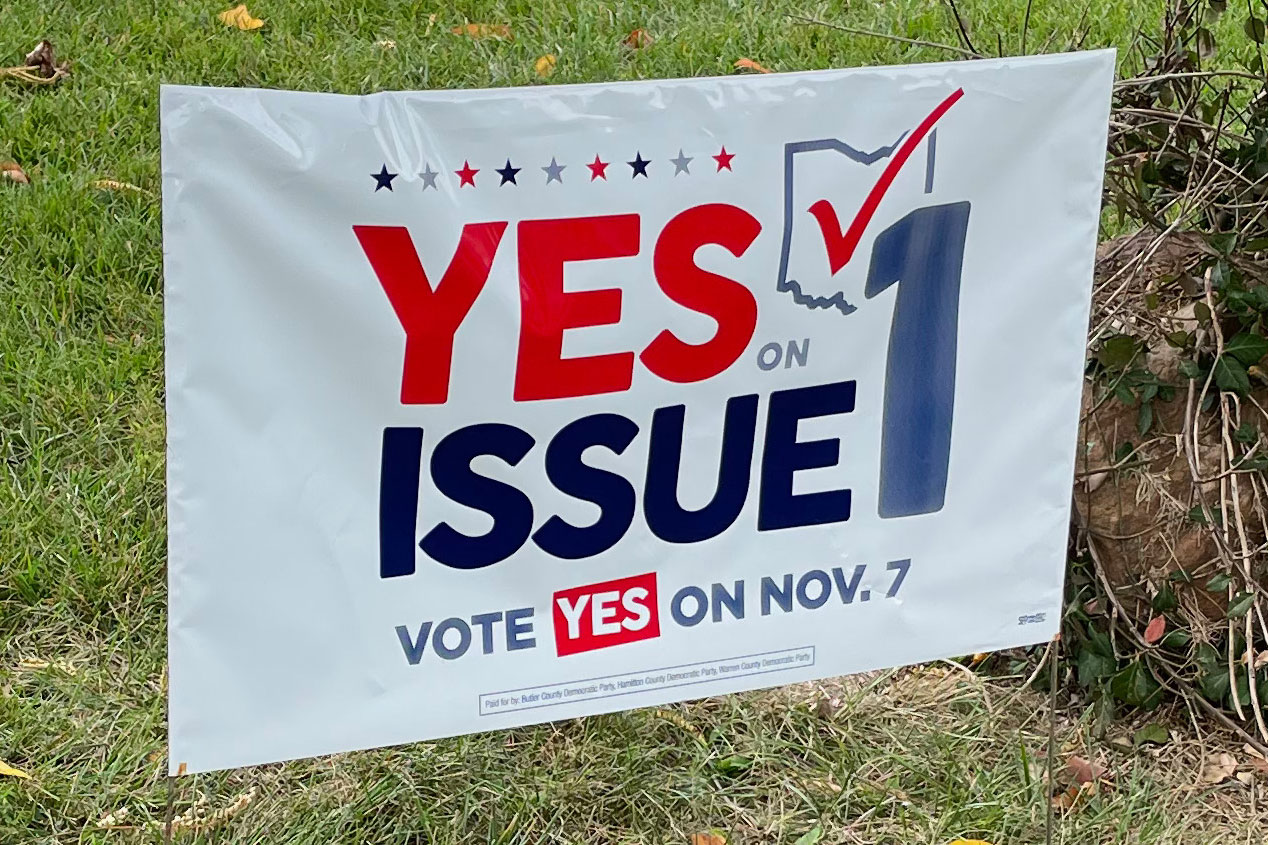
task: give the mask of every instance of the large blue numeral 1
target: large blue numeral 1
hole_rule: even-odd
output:
[[[875,241],[864,294],[870,299],[895,283],[899,283],[892,319],[884,393],[878,515],[887,518],[936,512],[944,506],[948,473],[955,386],[959,292],[970,205],[969,201],[916,209],[880,234]]]

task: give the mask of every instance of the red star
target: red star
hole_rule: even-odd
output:
[[[600,178],[606,180],[605,171],[609,163],[601,161],[598,155],[596,154],[594,162],[586,165],[591,170],[591,181]]]
[[[475,186],[475,175],[480,170],[471,168],[468,162],[464,160],[464,168],[453,172],[460,177],[460,187],[468,185]]]
[[[734,154],[728,154],[724,145],[721,149],[720,154],[712,156],[717,163],[717,173],[724,169],[731,170],[731,161],[734,157]]]

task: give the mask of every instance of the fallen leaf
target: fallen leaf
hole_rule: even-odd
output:
[[[251,31],[259,29],[264,26],[264,21],[251,15],[244,3],[217,14],[218,19],[227,26],[232,26],[244,31]]]
[[[974,653],[970,659],[970,666],[976,666],[982,663],[989,657],[989,653]]]
[[[25,69],[29,71],[33,70],[39,78],[47,80],[55,80],[69,74],[69,61],[56,62],[53,44],[46,39],[40,41],[33,50],[24,57]]]
[[[1051,803],[1055,809],[1072,810],[1085,803],[1087,799],[1096,794],[1098,790],[1096,783],[1085,783],[1069,787],[1053,797]]]
[[[1268,775],[1268,761],[1260,757],[1251,757],[1249,761],[1250,764],[1253,769],[1263,775]]]
[[[1164,616],[1159,615],[1151,619],[1146,628],[1144,634],[1144,640],[1146,644],[1152,645],[1161,639],[1166,630],[1166,620]]]
[[[1235,776],[1239,783],[1245,786],[1250,786],[1254,780],[1254,775],[1250,772],[1238,772]]]
[[[771,73],[771,71],[755,61],[748,58],[740,58],[734,63],[734,67],[738,70],[745,70],[760,73]]]
[[[534,66],[535,73],[542,78],[549,77],[553,72],[555,68],[557,60],[555,54],[547,54],[540,57],[535,61]]]
[[[0,761],[0,776],[9,776],[24,779],[29,779],[30,777],[26,772],[11,766],[3,761]]]
[[[1201,782],[1207,784],[1219,784],[1232,777],[1237,768],[1236,760],[1229,753],[1221,753],[1208,759],[1201,773]]]
[[[6,179],[21,184],[29,184],[29,179],[24,171],[16,162],[7,161],[5,162],[0,162],[0,179]]]
[[[1068,775],[1079,785],[1093,783],[1105,779],[1107,772],[1104,766],[1089,761],[1077,755],[1072,755],[1067,761],[1066,767]]]
[[[727,839],[724,833],[714,830],[705,832],[692,834],[690,839],[691,845],[727,845]]]
[[[628,34],[623,43],[628,47],[634,49],[641,49],[649,46],[654,42],[651,37],[643,28],[636,28]]]
[[[1161,724],[1157,723],[1152,723],[1142,727],[1136,731],[1133,737],[1133,744],[1137,746],[1148,743],[1159,744],[1166,744],[1170,739],[1170,734],[1167,728]]]
[[[497,39],[512,39],[513,35],[510,26],[506,24],[469,23],[452,28],[452,32],[457,35],[466,35],[474,39],[492,38]]]

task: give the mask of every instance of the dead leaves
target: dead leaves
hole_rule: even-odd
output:
[[[1234,776],[1237,769],[1237,761],[1230,753],[1220,753],[1207,759],[1200,776],[1200,780],[1204,784],[1212,785],[1219,784]]]
[[[91,182],[91,186],[95,189],[110,192],[116,192],[129,193],[152,197],[153,195],[150,191],[130,183],[120,181],[111,179],[102,179]]]
[[[6,763],[0,759],[0,776],[7,776],[22,779],[30,779],[30,775],[25,772]]]
[[[70,62],[64,60],[59,63],[56,59],[52,42],[43,39],[24,58],[24,65],[10,68],[0,68],[0,79],[9,78],[35,85],[52,85],[70,74]]]
[[[1166,620],[1164,616],[1158,615],[1153,618],[1148,624],[1144,633],[1144,640],[1146,644],[1152,645],[1158,642],[1162,638],[1166,631]]]
[[[762,73],[771,73],[771,71],[754,60],[747,58],[740,58],[734,64],[735,70]]]
[[[728,840],[724,833],[716,830],[712,830],[704,832],[692,834],[690,838],[691,845],[727,845]]]
[[[245,792],[238,795],[226,806],[214,809],[209,807],[206,795],[199,797],[192,806],[172,819],[171,826],[173,831],[203,832],[217,828],[247,808],[257,795],[257,788],[253,786]],[[147,827],[152,830],[163,830],[165,826],[163,820],[151,819],[142,824],[132,824],[130,818],[131,814],[128,807],[123,807],[101,817],[96,823],[97,829],[110,830],[135,830]]]
[[[30,180],[24,170],[15,162],[10,161],[0,162],[0,181],[11,181],[20,184],[29,184]]]
[[[252,16],[245,4],[241,4],[230,9],[220,12],[216,17],[225,25],[245,31],[253,31],[261,28],[266,24],[263,20]]]
[[[627,35],[623,42],[626,47],[636,50],[648,47],[654,42],[652,38],[643,28],[636,28]]]
[[[473,39],[483,39],[512,40],[514,36],[510,26],[506,24],[472,23],[468,23],[460,26],[453,27],[451,32],[456,35],[464,35]]]
[[[557,58],[555,54],[547,54],[538,58],[534,64],[534,70],[537,76],[544,79],[549,77],[553,73],[557,63]]]
[[[1062,810],[1072,810],[1080,806],[1102,789],[1103,785],[1109,785],[1111,779],[1108,769],[1099,762],[1092,761],[1077,755],[1072,755],[1067,759],[1063,774],[1067,785],[1054,787],[1051,802],[1053,807]]]

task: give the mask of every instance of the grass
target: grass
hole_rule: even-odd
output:
[[[942,60],[948,53],[801,23],[794,15],[951,44],[958,38],[945,6],[935,0],[851,4],[742,0],[612,3],[553,0],[531,3],[252,2],[251,10],[269,24],[258,34],[228,30],[215,20],[218,3],[69,2],[0,3],[0,64],[16,64],[37,40],[48,36],[74,64],[74,76],[54,89],[0,84],[0,160],[15,159],[31,176],[31,185],[0,184],[0,759],[29,771],[31,781],[0,777],[0,843],[153,842],[168,799],[164,772],[165,559],[161,259],[157,102],[158,82],[277,87],[357,93],[378,90],[535,84],[535,57],[558,54],[552,83],[723,74],[744,55],[777,70]],[[1044,800],[1033,763],[1044,744],[1040,700],[955,672],[918,671],[852,694],[808,688],[751,695],[181,780],[174,797],[177,814],[240,808],[202,832],[178,832],[181,842],[687,842],[689,834],[717,827],[738,842],[791,842],[821,824],[824,842],[944,842],[960,835],[1003,843],[1041,840]],[[1143,754],[1113,752],[1118,784],[1060,822],[1058,842],[1216,841],[1211,831],[1249,837],[1257,820],[1207,793],[1175,790],[1171,767]],[[1129,44],[1132,30],[1160,18],[1162,0],[1121,0],[1084,16],[1076,4],[1038,1],[1027,38],[1032,49]],[[960,5],[979,50],[1015,52],[1022,38],[1022,0],[966,0]],[[476,41],[449,33],[464,20],[511,23],[514,41]],[[1066,748],[1097,753],[1077,706],[1060,733]],[[620,42],[634,28],[646,29],[654,43],[634,52]],[[131,183],[142,192],[96,191],[100,178]],[[116,830],[99,826],[113,812]]]

